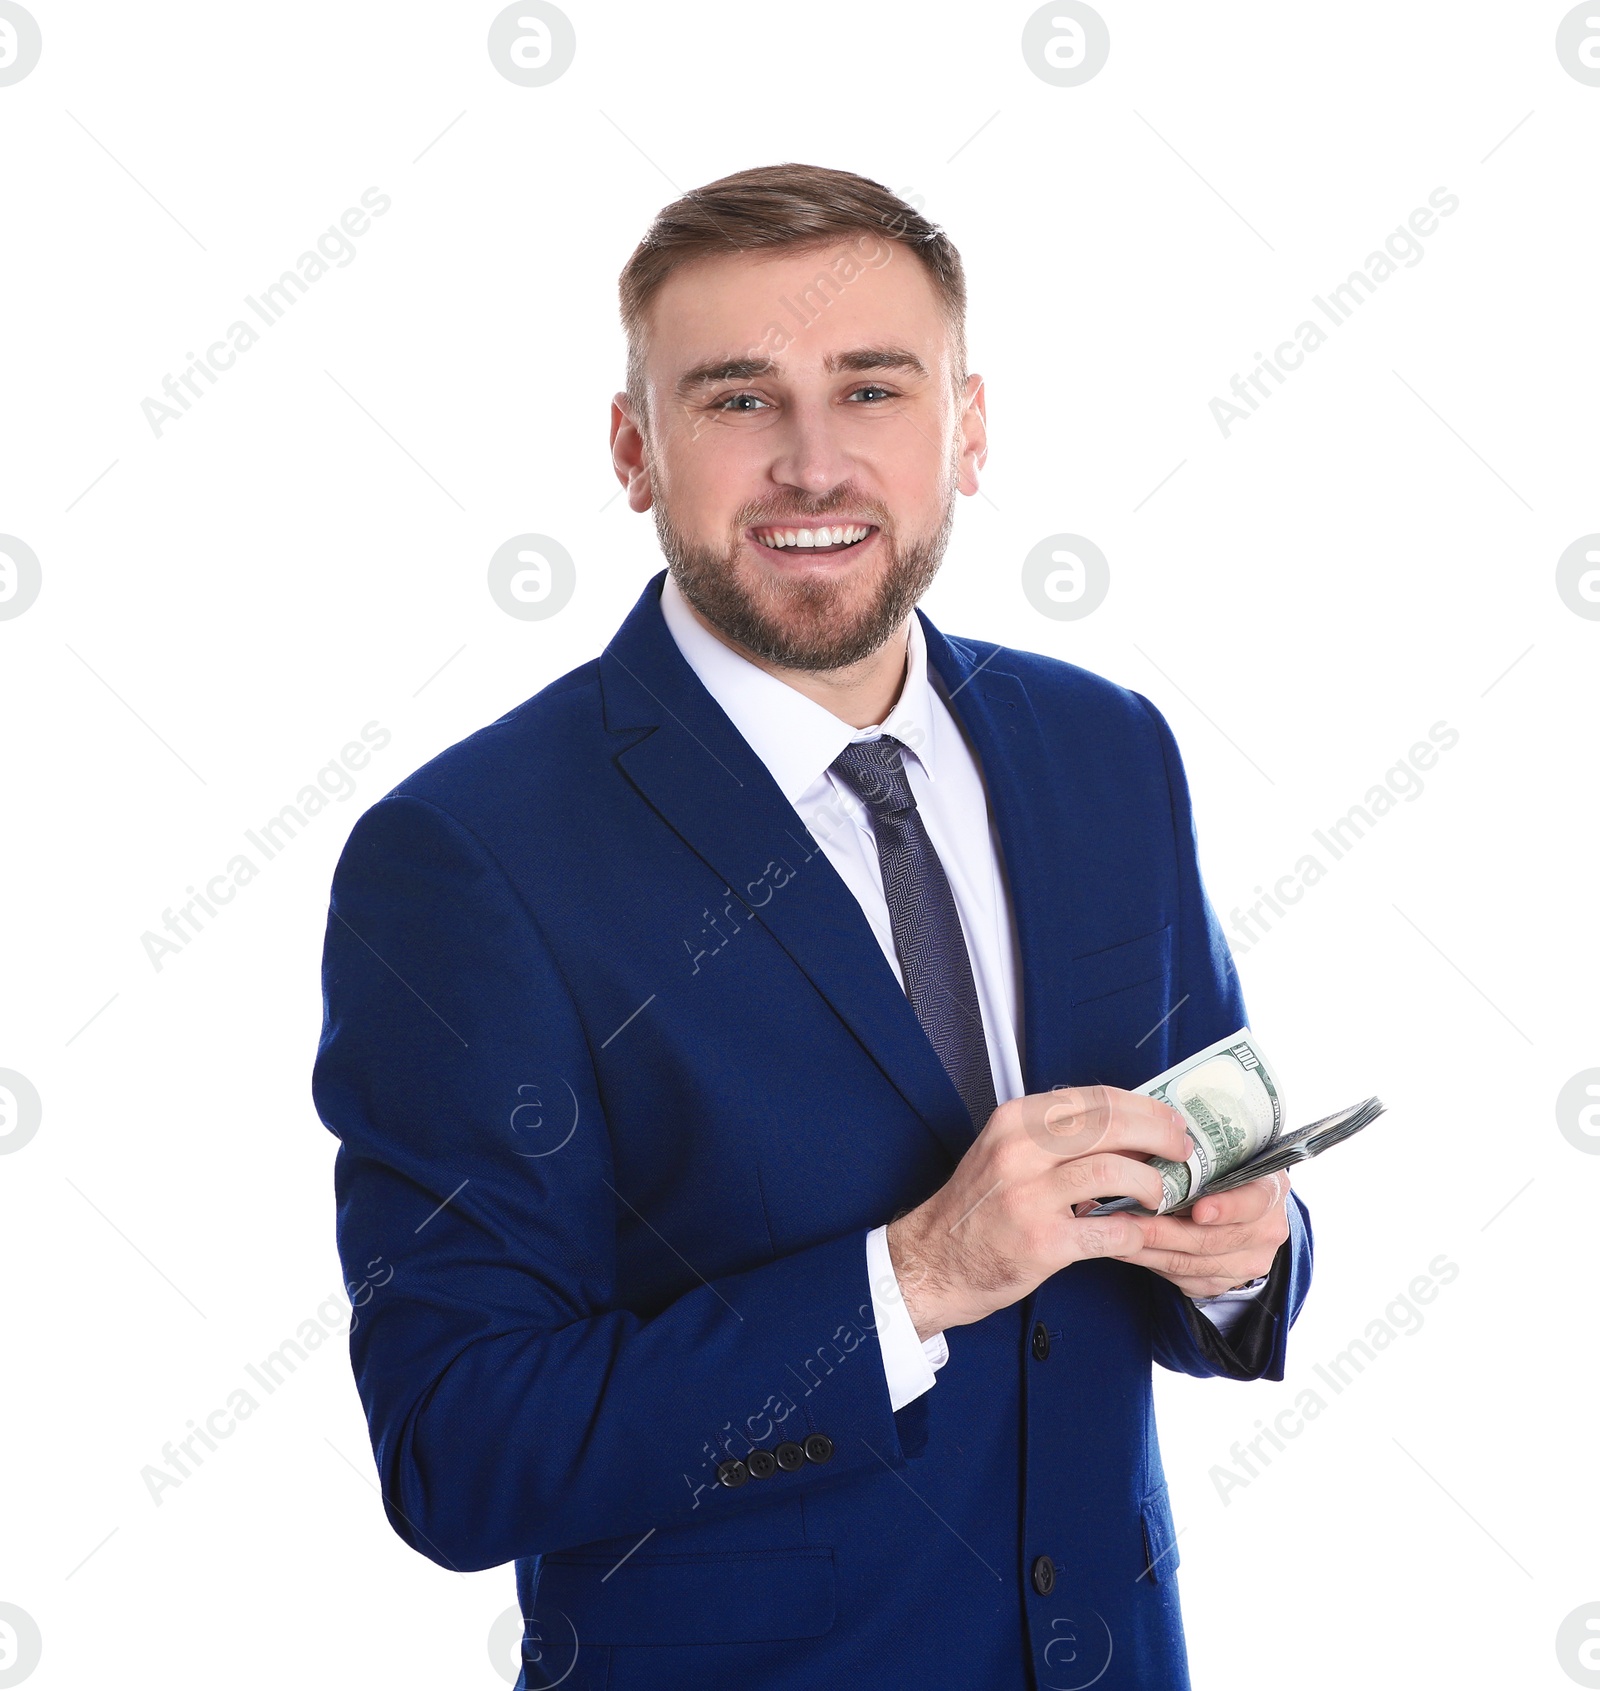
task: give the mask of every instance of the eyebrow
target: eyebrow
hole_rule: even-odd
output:
[[[771,373],[776,367],[772,360],[763,358],[745,358],[709,361],[693,367],[681,376],[676,385],[676,391],[681,396],[720,382],[750,380]]]
[[[926,377],[928,373],[923,361],[908,349],[894,345],[858,348],[830,354],[823,365],[829,375],[887,370],[900,370],[917,377]],[[714,360],[697,365],[686,371],[676,384],[676,392],[681,397],[722,382],[750,380],[781,373],[782,366],[774,359],[745,357]]]
[[[830,355],[824,366],[830,374],[849,372],[854,373],[881,370],[898,369],[917,376],[926,376],[928,372],[922,361],[908,349],[891,346],[856,349],[848,352]]]

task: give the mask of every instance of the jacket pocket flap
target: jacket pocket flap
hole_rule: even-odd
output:
[[[548,1633],[564,1616],[582,1644],[633,1646],[756,1642],[815,1637],[830,1631],[835,1622],[835,1568],[832,1548],[801,1547],[716,1554],[634,1555],[619,1564],[614,1557],[553,1554],[543,1560],[536,1589],[535,1620]]]
[[[1148,981],[1168,977],[1170,966],[1171,928],[1169,924],[1156,931],[1073,959],[1070,964],[1071,983],[1069,1004],[1075,1006]]]

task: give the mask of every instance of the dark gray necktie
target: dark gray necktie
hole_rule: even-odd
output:
[[[983,1127],[996,1106],[991,1068],[971,965],[949,881],[922,822],[903,762],[903,744],[889,734],[848,745],[830,766],[866,805],[874,833],[896,951],[912,1008],[967,1108],[976,1132]]]

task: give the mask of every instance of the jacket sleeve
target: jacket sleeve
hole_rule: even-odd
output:
[[[1226,1338],[1176,1286],[1154,1274],[1148,1275],[1157,1361],[1169,1369],[1198,1376],[1283,1379],[1288,1332],[1303,1306],[1311,1278],[1313,1242],[1309,1214],[1296,1193],[1288,1201],[1290,1234],[1275,1256],[1267,1284],[1248,1308],[1232,1325]],[[1174,1050],[1196,1052],[1249,1023],[1236,967],[1201,881],[1196,833],[1188,785],[1174,736],[1160,711],[1147,699],[1135,694],[1155,724],[1164,760],[1171,801],[1178,883],[1177,953],[1174,990],[1178,1001]]]
[[[762,1505],[904,1460],[872,1329],[864,1229],[706,1282],[651,1310],[624,1308],[617,1297],[616,1230],[622,1207],[589,1036],[537,922],[491,854],[471,831],[425,799],[390,795],[359,819],[335,872],[323,961],[324,1022],[312,1080],[317,1112],[341,1143],[335,1161],[338,1247],[355,1311],[349,1349],[391,1524],[405,1542],[442,1565],[467,1570]],[[719,1462],[826,1433],[832,1454],[734,1490],[716,1482]],[[836,1366],[802,1394],[792,1366],[822,1348],[870,1350],[859,1366]],[[546,1124],[529,1144],[525,1082],[554,1075],[562,1084],[539,1098]]]

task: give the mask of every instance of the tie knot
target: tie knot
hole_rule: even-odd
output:
[[[854,742],[846,746],[830,766],[873,812],[888,815],[916,808],[916,803],[903,762],[903,744],[893,736],[885,734],[874,739]]]

